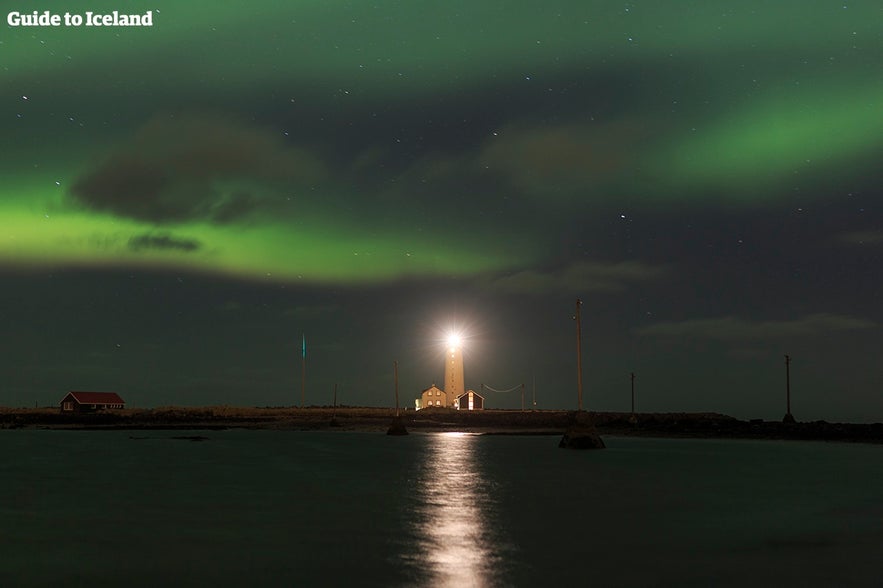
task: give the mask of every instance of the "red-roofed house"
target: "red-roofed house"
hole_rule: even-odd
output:
[[[88,412],[109,409],[120,409],[125,408],[125,402],[117,393],[71,391],[67,394],[61,402],[61,408],[62,412]]]

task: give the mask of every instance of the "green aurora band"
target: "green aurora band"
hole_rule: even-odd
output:
[[[524,228],[518,246],[511,245],[511,229],[490,226],[459,208],[420,223],[406,221],[411,207],[390,216],[384,189],[367,187],[359,175],[325,188],[362,203],[350,212],[316,198],[299,217],[263,215],[222,225],[192,218],[166,224],[92,209],[73,201],[69,188],[97,161],[106,157],[157,112],[205,108],[255,115],[263,104],[294,104],[310,116],[343,121],[370,117],[373,111],[426,101],[426,118],[439,105],[514,87],[564,96],[567,79],[610,74],[624,78],[622,104],[595,104],[607,122],[641,120],[654,130],[651,141],[632,146],[631,161],[598,188],[590,182],[572,188],[591,194],[584,206],[611,205],[618,194],[640,192],[639,199],[702,200],[710,187],[736,202],[776,202],[798,169],[808,178],[850,174],[843,161],[868,167],[881,147],[883,92],[876,58],[882,53],[878,2],[683,2],[676,5],[648,0],[614,5],[608,2],[535,2],[514,6],[469,2],[374,2],[126,3],[127,12],[156,11],[150,30],[5,29],[0,54],[0,98],[4,105],[0,131],[14,147],[0,163],[0,259],[4,264],[48,267],[73,265],[167,267],[284,281],[373,282],[412,276],[468,276],[528,267],[551,250],[555,237]],[[505,178],[483,172],[477,157],[482,142],[471,139],[458,172],[513,190],[541,213],[557,204],[535,186],[521,194]],[[548,118],[585,129],[590,112],[570,103]],[[313,136],[299,141],[307,150],[335,154],[347,140]],[[65,12],[120,10],[119,2],[64,3]],[[544,124],[545,114],[524,111],[497,125]],[[331,176],[350,174],[352,162],[331,162]],[[363,155],[379,149],[380,139],[366,138],[358,148]],[[441,187],[431,194],[437,213],[447,195]],[[480,199],[485,188],[472,185],[462,191]],[[146,235],[156,247],[131,246]],[[631,178],[636,167],[650,175],[638,181]],[[562,176],[575,177],[564,163]]]

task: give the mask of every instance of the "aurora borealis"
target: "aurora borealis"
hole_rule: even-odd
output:
[[[308,404],[328,404],[335,381],[346,405],[389,405],[393,359],[400,363],[402,397],[411,398],[441,377],[441,338],[451,323],[466,330],[466,385],[504,387],[535,381],[540,408],[575,408],[573,301],[582,297],[587,395],[592,410],[628,410],[628,373],[636,372],[639,411],[717,411],[740,417],[782,418],[784,356],[792,355],[793,412],[798,419],[883,421],[881,320],[881,156],[883,152],[883,6],[873,1],[725,1],[373,2],[256,2],[67,2],[64,11],[153,13],[152,28],[10,27],[0,34],[0,312],[2,329],[0,405],[54,404],[70,389],[117,391],[134,406],[219,404],[286,405],[298,400],[300,336],[305,332],[309,347]],[[518,397],[488,397],[490,407],[518,407]],[[6,10],[58,9],[21,3]]]

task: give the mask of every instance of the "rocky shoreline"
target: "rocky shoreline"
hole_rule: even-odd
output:
[[[95,413],[62,413],[56,409],[0,409],[0,428],[64,429],[75,430],[213,430],[236,428],[294,430],[362,431],[386,431],[395,414],[394,409],[344,407],[270,408],[220,407],[173,407],[106,411]],[[757,420],[745,421],[717,413],[638,413],[592,412],[590,417],[601,435],[692,438],[807,440],[873,443],[883,444],[883,424],[830,423],[823,421],[787,423]],[[446,409],[426,409],[421,411],[401,411],[402,423],[412,432],[456,431],[480,434],[560,435],[574,419],[575,412],[548,410],[528,411],[510,410],[458,411]]]

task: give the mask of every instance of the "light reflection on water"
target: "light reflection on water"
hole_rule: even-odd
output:
[[[490,525],[495,504],[487,479],[475,450],[477,437],[460,433],[441,433],[432,436],[417,470],[415,489],[416,506],[412,524],[412,533],[417,539],[411,563],[428,573],[430,585],[451,587],[474,586],[490,586],[499,584],[497,564],[498,541]]]
[[[883,446],[794,442],[608,438],[605,452],[561,452],[554,437],[425,435],[390,437],[382,434],[235,430],[196,433],[210,438],[202,443],[173,440],[180,432],[102,431],[1,430],[0,439],[0,587],[95,586],[153,587],[171,583],[175,586],[357,586],[385,588],[405,586],[716,586],[879,586],[880,548],[883,543]],[[96,562],[95,555],[110,550],[114,555]]]

